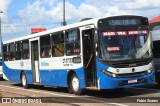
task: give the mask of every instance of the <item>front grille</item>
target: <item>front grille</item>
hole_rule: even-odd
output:
[[[133,67],[142,66],[147,65],[152,61],[150,60],[142,60],[144,61],[140,60],[142,61],[136,60],[132,61],[125,61],[121,62],[123,61],[119,62],[109,62],[108,64],[112,67],[116,68],[120,68]]]
[[[119,78],[125,78],[132,77],[143,76],[148,74],[147,71],[143,71],[143,72],[130,73],[122,74],[116,74],[116,77]]]
[[[122,68],[129,67],[133,67],[140,66],[147,65],[151,62],[149,61],[142,61],[140,62],[129,62],[117,63],[113,63],[112,66],[116,68]]]
[[[115,68],[123,68],[134,67],[148,65],[152,60],[152,58],[148,58],[146,59],[140,59],[128,60],[114,61],[99,60],[101,63],[109,66]]]

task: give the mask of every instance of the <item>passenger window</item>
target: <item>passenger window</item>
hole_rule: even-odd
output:
[[[22,47],[21,42],[16,42],[15,47],[16,45],[15,58],[17,60],[21,60],[21,51]]]
[[[48,36],[42,36],[40,39],[40,52],[41,58],[51,57],[51,46],[50,39],[50,35],[46,35]]]
[[[15,56],[14,51],[15,53],[15,47],[14,43],[10,43],[12,44],[9,44],[9,52],[8,53],[9,61],[14,61],[15,59],[14,54]]]
[[[72,55],[79,55],[80,53],[80,39],[79,30],[74,30],[66,32],[66,54],[67,56]]]
[[[52,36],[52,56],[55,57],[59,57],[64,55],[64,34],[62,33],[58,33],[60,34],[56,34]]]
[[[24,40],[26,41],[22,41],[22,58],[25,59],[29,59],[30,58],[29,49],[29,40]]]
[[[4,45],[3,47],[4,57],[4,61],[8,61],[9,60],[8,53],[8,45]]]

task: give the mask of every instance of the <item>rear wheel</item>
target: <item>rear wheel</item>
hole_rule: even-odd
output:
[[[22,72],[21,81],[21,85],[22,83],[23,88],[27,89],[28,87],[27,78],[24,72]]]
[[[79,80],[76,74],[74,74],[76,73],[72,74],[70,82],[70,87],[72,91],[75,95],[79,95],[83,94],[83,92],[84,90],[80,88],[80,85]]]

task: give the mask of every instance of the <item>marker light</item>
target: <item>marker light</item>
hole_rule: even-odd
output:
[[[111,75],[114,79],[116,76],[116,74],[111,74]]]

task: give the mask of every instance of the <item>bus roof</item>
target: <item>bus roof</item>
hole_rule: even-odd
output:
[[[89,25],[94,24],[96,28],[98,19],[101,19],[99,18],[93,18],[95,19],[91,19],[83,21],[68,25],[59,27],[57,28],[51,29],[41,32],[32,34],[25,36],[24,36],[10,40],[4,41],[3,44],[5,44],[9,43],[23,40],[28,39],[30,39],[41,36],[41,35],[45,35],[50,34],[56,32],[63,31],[69,29],[75,28],[83,26],[87,25],[85,26]]]
[[[4,41],[3,44],[5,44],[18,41],[22,41],[23,40],[35,38],[40,36],[49,34],[62,31],[70,29],[79,27],[84,26],[91,25],[92,24],[96,25],[94,26],[97,27],[97,22],[99,19],[110,18],[108,17],[102,17],[100,18],[95,18],[83,21],[68,25],[59,27],[57,28],[51,29],[41,32],[37,33],[24,36],[10,40]],[[143,17],[145,16],[135,15],[121,15],[117,16],[109,16],[112,17],[127,16],[136,16]]]

